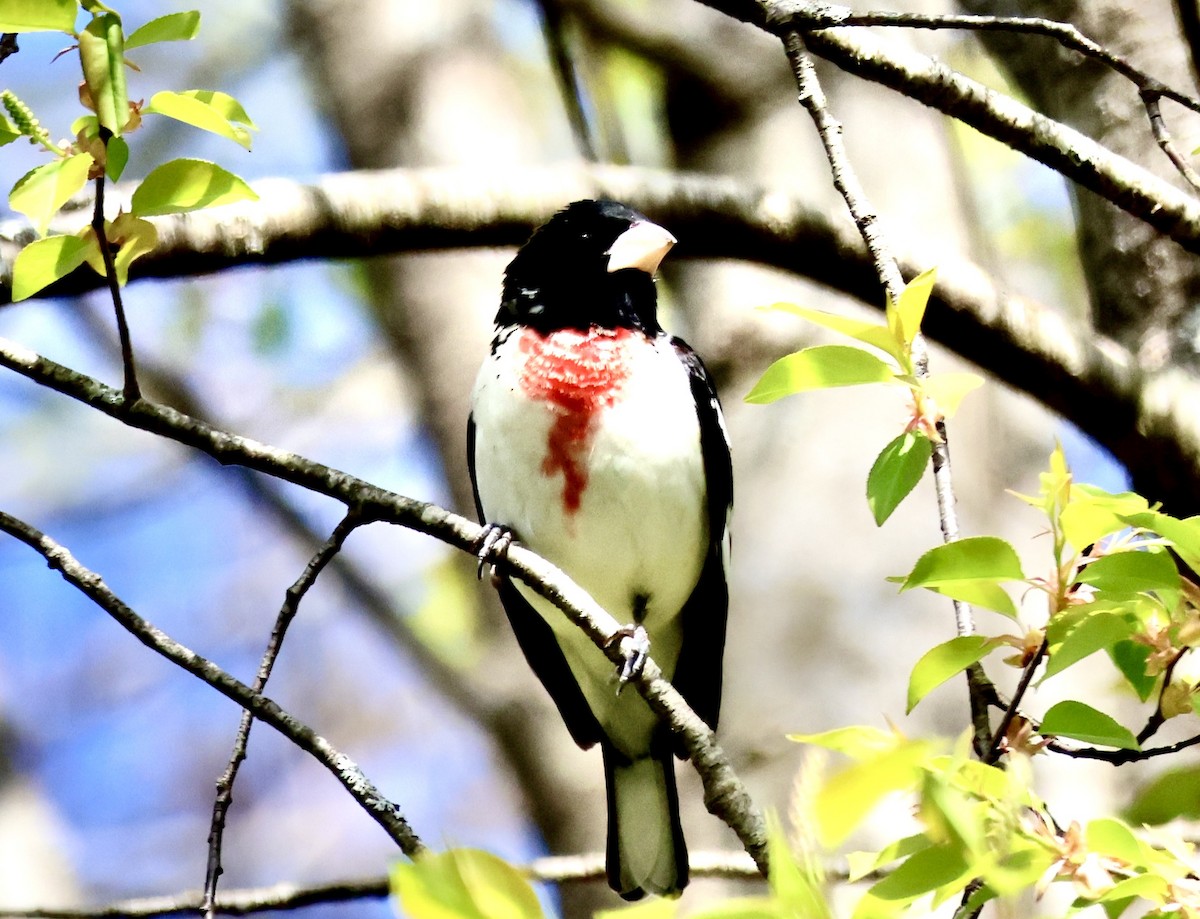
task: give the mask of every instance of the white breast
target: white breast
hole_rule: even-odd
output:
[[[531,398],[521,376],[525,355],[519,345],[520,331],[500,341],[496,354],[482,368],[473,393],[473,415],[476,423],[475,468],[480,499],[487,521],[511,526],[520,541],[564,570],[620,622],[632,622],[641,602],[645,604],[643,623],[651,637],[651,654],[671,677],[681,639],[676,616],[698,581],[708,545],[706,494],[699,426],[687,372],[664,335],[653,341],[641,335],[630,336],[623,355],[627,362],[626,380],[611,405],[597,411],[580,461],[587,479],[574,512],[564,502],[564,473],[544,471],[551,429],[565,409],[546,400]],[[560,612],[533,603],[552,625],[590,700],[613,699],[612,666]]]

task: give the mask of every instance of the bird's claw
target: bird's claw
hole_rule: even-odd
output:
[[[477,579],[482,580],[484,569],[490,564],[494,569],[497,562],[503,560],[514,540],[512,530],[500,524],[488,523],[483,527],[483,532],[476,545],[476,555],[478,560],[477,573]]]
[[[649,658],[650,644],[648,634],[642,625],[630,624],[618,630],[609,643],[617,643],[622,659],[617,671],[618,693],[629,682],[640,677]]]

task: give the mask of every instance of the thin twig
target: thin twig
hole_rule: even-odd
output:
[[[984,762],[993,765],[999,758],[1003,743],[1013,719],[1018,713],[1018,708],[1037,670],[1048,650],[1048,643],[1044,638],[1036,653],[1026,665],[1016,689],[989,744]]]
[[[1200,191],[1200,176],[1176,148],[1163,118],[1159,101],[1160,94],[1149,90],[1143,90],[1140,95],[1148,115],[1152,131],[1159,146],[1186,181]]]
[[[828,27],[869,26],[896,27],[935,30],[997,31],[1042,35],[1053,39],[1063,46],[1102,63],[1134,84],[1140,92],[1152,92],[1172,100],[1200,114],[1200,99],[1172,88],[1135,67],[1124,58],[1086,36],[1071,23],[1034,17],[957,14],[926,14],[891,12],[886,11],[855,13],[845,8],[831,8],[824,4],[805,4],[802,9],[776,20],[777,25],[808,30]]]
[[[252,687],[254,692],[262,694],[269,679],[287,631],[305,595],[326,567],[338,553],[351,532],[363,522],[357,507],[351,507],[326,541],[313,556],[300,576],[287,590]],[[249,736],[254,719],[249,710],[244,709],[227,767],[216,783],[217,793],[214,802],[208,841],[208,852],[202,912],[209,919],[213,919],[217,911],[216,895],[219,878],[222,873],[221,854],[227,813],[233,801],[232,792],[241,763],[245,760]]]
[[[841,124],[831,115],[802,33],[792,30],[782,37],[797,86],[801,105],[808,111],[816,126],[830,166],[835,186],[843,198],[875,266],[877,274],[890,302],[898,302],[904,283],[897,261],[884,239],[877,215],[872,208],[851,164],[843,142]],[[939,442],[933,443],[932,466],[940,524],[945,542],[954,542],[959,536],[947,435],[944,423],[938,422]],[[975,733],[980,736],[988,730],[987,707],[981,700],[979,689],[986,676],[978,667],[968,682]],[[974,633],[974,625],[969,605],[959,600],[953,600],[957,634],[964,636]],[[923,336],[918,334],[913,343],[913,357],[917,377],[922,379],[928,376],[928,356]]]
[[[1134,750],[1123,749],[1117,750],[1107,750],[1090,747],[1073,747],[1056,739],[1049,742],[1045,749],[1073,758],[1079,758],[1099,760],[1115,765],[1122,765],[1132,762],[1138,762],[1166,755],[1170,755],[1200,744],[1200,734],[1166,746],[1148,749]]]
[[[141,396],[137,376],[130,334],[125,312],[111,244],[107,237],[104,213],[106,177],[102,174],[95,179],[95,194],[92,224],[105,269],[106,282],[113,303],[119,338],[124,376],[124,397],[128,403],[136,402]],[[107,129],[101,128],[101,139],[107,144],[109,136]]]
[[[395,804],[384,797],[349,757],[332,747],[327,740],[285,711],[273,701],[242,683],[215,664],[175,640],[141,617],[112,592],[99,575],[82,565],[69,550],[27,523],[0,511],[0,529],[37,551],[53,570],[59,571],[66,581],[83,593],[146,646],[200,679],[274,728],[325,766],[409,857],[417,857],[425,848]],[[112,390],[111,395],[116,412],[122,403],[120,394]]]
[[[168,407],[143,399],[129,407],[115,389],[0,338],[0,364],[116,419],[130,427],[151,432],[206,453],[223,464],[235,464],[260,471],[351,505],[360,504],[365,518],[396,524],[431,536],[473,554],[484,531],[479,525],[436,505],[395,494],[349,474],[268,445],[223,431]],[[734,830],[765,875],[767,865],[766,834],[764,819],[728,761],[712,730],[696,715],[651,658],[634,684],[650,706],[679,736],[704,786],[706,808]],[[503,574],[516,577],[562,610],[615,663],[621,662],[619,643],[613,640],[621,626],[563,572],[522,546],[514,545],[498,566]],[[278,712],[278,706],[236,681],[236,690],[199,664],[177,661],[200,675],[243,706],[251,707],[255,714]],[[388,807],[372,786],[369,793]],[[303,748],[315,752],[312,740]],[[365,782],[355,767],[358,782]],[[184,657],[196,658],[189,650]]]
[[[1149,717],[1145,725],[1136,737],[1139,746],[1149,739],[1160,729],[1167,719],[1163,712],[1163,697],[1170,685],[1175,668],[1184,655],[1185,651],[1180,651],[1168,664],[1164,669],[1162,676],[1162,681],[1155,709]]]

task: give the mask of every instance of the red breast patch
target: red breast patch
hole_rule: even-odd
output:
[[[525,358],[519,378],[522,389],[531,399],[548,403],[556,413],[547,438],[547,451],[540,470],[545,476],[563,475],[563,506],[568,514],[579,509],[588,476],[586,461],[590,440],[600,413],[617,401],[630,371],[626,345],[634,334],[633,330],[592,328],[585,332],[571,329],[555,331],[545,336],[531,328],[523,330],[519,342],[519,350]]]

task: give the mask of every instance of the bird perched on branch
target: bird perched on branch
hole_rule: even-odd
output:
[[[499,595],[526,659],[551,695],[576,743],[585,748],[600,743],[607,783],[608,819],[607,870],[610,885],[625,899],[678,893],[688,881],[688,859],[681,828],[672,754],[684,751],[637,692],[617,690],[644,663],[647,650],[701,718],[715,728],[719,714],[728,595],[727,579],[732,483],[730,452],[718,398],[703,363],[685,342],[664,332],[658,321],[654,272],[675,240],[668,232],[621,203],[585,200],[567,206],[533,234],[507,267],[494,339],[476,380],[468,429],[469,464],[478,512],[487,529],[480,565],[514,538],[562,569],[618,620],[631,623],[623,632],[634,650],[617,676],[610,660],[562,613],[522,584],[500,580]]]

